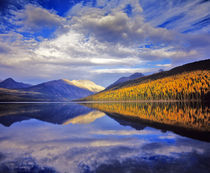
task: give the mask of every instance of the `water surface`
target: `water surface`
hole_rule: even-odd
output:
[[[106,172],[153,172],[210,172],[210,146],[208,141],[209,129],[209,116],[208,107],[197,105],[169,105],[171,104],[160,105],[136,103],[135,105],[124,104],[114,104],[82,105],[70,103],[23,103],[21,104],[0,104],[0,172],[66,172],[70,173]],[[133,115],[136,119],[128,118]],[[205,134],[201,140],[199,136]],[[177,116],[173,118],[172,114]],[[182,117],[186,114],[186,118]],[[180,114],[181,110],[184,113]]]

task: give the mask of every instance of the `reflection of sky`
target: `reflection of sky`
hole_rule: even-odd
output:
[[[13,168],[19,167],[26,169],[36,169],[63,172],[107,172],[107,170],[115,172],[170,172],[175,172],[179,171],[186,172],[209,172],[210,169],[208,165],[210,158],[210,147],[209,143],[199,141],[188,138],[182,137],[171,132],[164,133],[159,130],[147,127],[139,131],[127,126],[122,126],[117,122],[107,116],[96,119],[93,123],[87,124],[79,124],[57,125],[39,121],[34,119],[24,121],[20,123],[16,123],[9,127],[0,126],[0,172],[8,167]]]

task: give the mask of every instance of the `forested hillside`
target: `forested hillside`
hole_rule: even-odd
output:
[[[207,100],[209,96],[210,92],[210,69],[209,60],[193,63],[178,67],[166,72],[163,72],[148,76],[143,77],[117,86],[106,91],[98,93],[94,95],[89,96],[83,99],[84,100],[112,101],[133,100],[203,100]]]

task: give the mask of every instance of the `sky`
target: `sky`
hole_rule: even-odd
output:
[[[210,41],[210,0],[61,0],[0,0],[0,79],[12,77],[16,80],[33,84],[37,84],[41,82],[63,78],[71,80],[87,79],[105,87],[111,84],[120,77],[129,75],[136,72],[140,72],[146,75],[157,72],[161,69],[167,70],[179,65],[205,59],[209,59]]]

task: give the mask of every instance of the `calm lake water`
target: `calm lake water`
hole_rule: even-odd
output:
[[[0,173],[15,172],[36,172],[49,173],[53,172],[80,173],[98,172],[103,173],[151,173],[155,172],[168,173],[176,172],[185,173],[191,172],[196,173],[210,173],[210,137],[209,133],[210,129],[210,122],[209,107],[197,104],[159,103],[113,103],[107,104],[103,103],[83,104],[83,105],[71,103],[2,103],[0,106]]]

